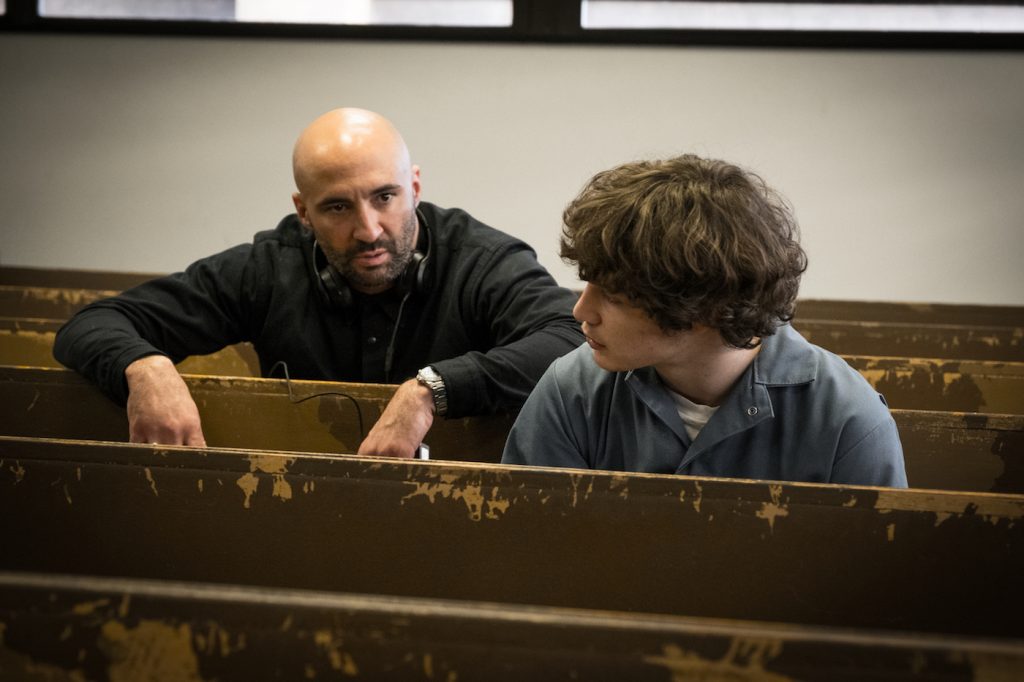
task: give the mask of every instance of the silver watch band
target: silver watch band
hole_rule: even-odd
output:
[[[417,381],[431,390],[433,398],[435,410],[435,414],[439,416],[445,416],[448,408],[446,389],[442,378],[432,367],[428,366],[419,370],[416,377]]]

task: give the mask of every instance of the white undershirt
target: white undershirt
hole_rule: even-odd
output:
[[[718,409],[718,406],[709,406],[696,403],[682,395],[668,389],[676,405],[677,411],[691,440],[695,440],[698,434]]]

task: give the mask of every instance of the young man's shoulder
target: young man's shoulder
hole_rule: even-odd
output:
[[[595,361],[593,352],[585,342],[572,351],[555,359],[549,367],[546,379],[553,384],[563,400],[571,401],[584,405],[598,405],[615,400],[616,394],[621,395],[630,372],[614,372],[603,369]]]
[[[779,355],[779,359],[805,369],[810,380],[811,394],[818,403],[829,403],[837,414],[863,415],[878,418],[889,415],[888,408],[883,398],[866,379],[843,358],[828,350],[809,342],[790,326],[786,325],[779,330],[780,337],[779,342],[784,345],[784,350]]]

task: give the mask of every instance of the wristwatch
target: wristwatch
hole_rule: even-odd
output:
[[[446,389],[442,378],[431,366],[427,366],[419,370],[416,376],[417,381],[431,390],[435,408],[435,414],[438,416],[445,416],[448,407]]]

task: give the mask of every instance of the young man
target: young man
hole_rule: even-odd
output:
[[[252,242],[197,261],[181,273],[159,279],[83,309],[57,334],[54,352],[57,359],[93,380],[111,396],[126,404],[131,441],[205,445],[198,410],[172,362],[242,341],[253,342],[265,375],[282,361],[293,378],[402,384],[358,450],[360,454],[411,457],[437,416],[457,417],[518,409],[549,362],[579,345],[584,340],[570,312],[575,296],[555,283],[527,244],[481,223],[463,211],[422,202],[420,175],[398,130],[378,113],[345,107],[325,113],[310,124],[296,141],[292,162],[297,191],[292,196],[297,213],[286,216],[274,230],[258,233]]]
[[[793,481],[822,482],[902,487],[907,485],[901,446],[896,427],[882,397],[842,359],[807,342],[789,326],[806,257],[797,240],[797,226],[787,206],[757,176],[724,162],[687,155],[667,160],[626,164],[596,175],[565,211],[561,256],[576,265],[586,286],[574,309],[588,343],[552,363],[525,404],[511,432],[504,452],[503,463]]]

